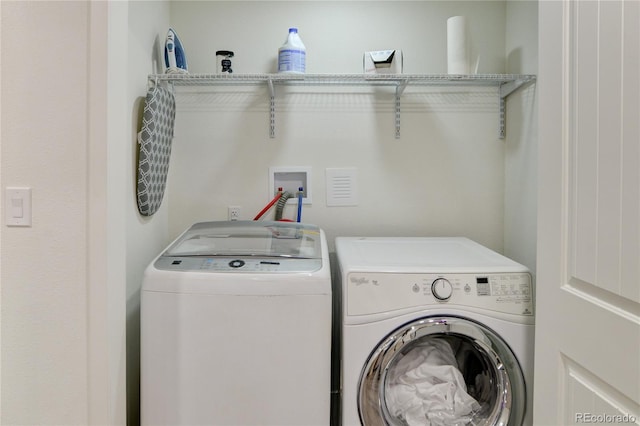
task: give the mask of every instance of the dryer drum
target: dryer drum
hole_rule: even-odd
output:
[[[358,407],[361,423],[366,426],[406,425],[482,425],[486,426],[522,424],[526,407],[526,392],[523,373],[516,357],[506,343],[491,329],[473,320],[456,316],[439,315],[423,317],[404,325],[387,335],[371,353],[361,373],[358,392]]]

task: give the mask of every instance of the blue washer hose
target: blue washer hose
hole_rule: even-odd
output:
[[[302,207],[303,197],[303,187],[299,187],[298,196],[298,205],[297,218],[297,222],[301,222]]]

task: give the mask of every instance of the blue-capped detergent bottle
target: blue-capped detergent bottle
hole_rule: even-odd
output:
[[[289,29],[289,33],[286,41],[279,50],[278,59],[278,72],[299,73],[304,73],[306,66],[306,49],[298,33],[298,28],[293,27]]]

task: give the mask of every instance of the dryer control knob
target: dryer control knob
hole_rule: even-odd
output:
[[[435,298],[441,301],[447,301],[452,295],[453,289],[451,283],[447,279],[443,278],[439,278],[434,280],[431,287],[431,290]]]

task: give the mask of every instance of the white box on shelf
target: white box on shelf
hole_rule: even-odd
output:
[[[365,74],[400,74],[403,70],[403,56],[401,50],[383,50],[381,51],[369,51],[364,53],[363,64]]]

